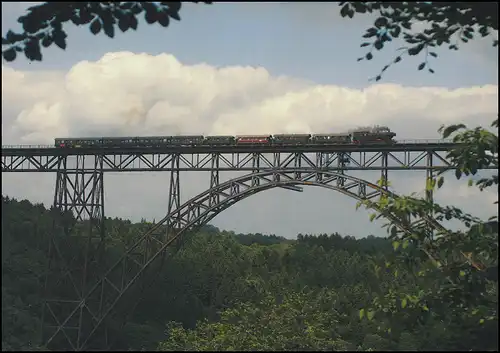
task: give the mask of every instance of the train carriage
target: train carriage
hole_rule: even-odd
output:
[[[383,126],[376,126],[372,127],[359,128],[355,130],[351,131],[352,141],[354,144],[363,145],[377,145],[392,144],[396,142],[392,139],[397,135],[387,127]]]
[[[309,143],[311,136],[310,134],[276,134],[272,136],[272,140],[273,144],[284,145],[301,145]]]
[[[56,138],[55,141],[55,147],[64,148],[72,148],[93,147],[98,147],[102,146],[102,139],[100,138],[88,138],[83,137],[79,138]]]
[[[132,137],[103,137],[101,143],[102,147],[114,148],[112,147],[130,146],[134,145],[137,143],[136,138]]]
[[[311,141],[316,144],[322,144],[326,145],[335,144],[350,144],[351,142],[351,136],[347,133],[334,133],[330,134],[316,134],[312,136]]]
[[[123,144],[132,147],[159,147],[163,145],[168,145],[168,142],[167,137],[161,136],[143,136],[139,137],[131,137],[124,141]]]
[[[234,136],[206,136],[203,143],[207,145],[234,145],[236,140]]]
[[[236,144],[253,145],[263,145],[270,144],[272,137],[271,135],[251,135],[247,136],[236,136]]]
[[[204,138],[204,136],[200,135],[192,135],[188,136],[171,136],[167,137],[167,144],[169,144],[177,146],[192,146],[199,145],[203,144]]]

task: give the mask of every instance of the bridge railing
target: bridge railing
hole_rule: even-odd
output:
[[[1,148],[4,149],[11,149],[28,148],[54,148],[54,145],[2,145]]]
[[[397,140],[395,141],[399,144],[448,144],[453,143],[453,139],[407,139],[403,140]]]
[[[399,144],[448,144],[453,143],[452,139],[406,139],[404,140],[397,140],[396,142]],[[24,145],[2,145],[0,149],[18,149],[27,148],[25,149],[34,148],[42,149],[45,148],[54,148],[54,145],[43,145],[28,144]]]

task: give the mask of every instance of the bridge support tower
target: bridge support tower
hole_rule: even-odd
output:
[[[88,332],[87,323],[92,321],[102,308],[102,301],[82,301],[87,294],[90,286],[100,278],[99,274],[104,265],[105,236],[104,221],[104,185],[102,156],[89,156],[79,155],[72,159],[77,163],[73,166],[68,166],[68,156],[59,156],[54,199],[52,210],[54,218],[53,231],[49,238],[48,252],[49,256],[47,270],[45,276],[41,326],[42,342],[47,342],[47,348],[67,347],[74,350],[80,350]],[[91,171],[84,165],[89,162],[86,158],[93,159]],[[107,332],[102,332],[103,343],[107,346]]]

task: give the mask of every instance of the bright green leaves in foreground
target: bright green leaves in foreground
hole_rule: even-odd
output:
[[[363,313],[372,310],[376,312],[376,319],[382,322],[392,322],[387,332],[400,335],[407,330],[417,330],[422,325],[433,326],[440,322],[445,322],[449,329],[445,336],[447,340],[458,339],[453,345],[457,349],[498,349],[497,339],[493,340],[486,338],[491,334],[497,338],[498,309],[498,229],[497,214],[485,220],[472,216],[453,206],[443,206],[429,200],[424,200],[413,195],[397,197],[388,196],[377,202],[366,202],[365,206],[377,209],[381,212],[375,218],[392,215],[391,221],[386,224],[392,241],[394,253],[379,261],[385,262],[386,272],[392,273],[393,280],[388,282],[389,286],[374,295],[371,305],[364,307],[359,317],[366,317]],[[458,180],[464,175],[476,175],[479,169],[494,166],[498,168],[498,135],[484,128],[467,129],[464,124],[440,128],[444,139],[453,136],[453,141],[462,145],[447,153],[448,159],[456,169],[455,175]],[[482,191],[498,184],[498,174],[478,179],[475,184]],[[455,326],[466,328],[471,332],[466,346],[453,332]],[[427,190],[439,189],[444,183],[444,174],[435,179],[427,180]],[[461,230],[455,231],[449,230],[437,221],[453,221],[462,223]],[[383,266],[380,262],[373,267],[377,275]],[[498,127],[498,119],[491,126]],[[405,273],[406,279],[401,278],[400,273]],[[399,246],[403,243],[408,246]]]
[[[334,291],[323,290],[318,292],[289,292],[279,301],[271,294],[258,304],[241,304],[222,313],[219,321],[211,323],[204,321],[199,323],[196,331],[186,330],[176,324],[169,324],[170,337],[168,341],[160,344],[160,350],[250,350],[355,350],[356,346],[342,339],[342,335],[354,337],[356,332],[361,330],[359,322],[344,310],[338,294]],[[345,335],[346,328],[353,333]]]

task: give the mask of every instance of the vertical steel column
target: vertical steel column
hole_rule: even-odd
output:
[[[338,177],[336,181],[337,187],[343,187],[345,183],[345,179],[343,176],[345,174],[345,169],[346,158],[343,152],[337,152],[337,173],[343,175],[339,177]]]
[[[220,161],[220,153],[212,153],[211,158],[211,169],[210,174],[211,172],[210,181],[210,193],[209,206],[212,207],[219,204],[220,200],[220,195],[218,192],[214,192],[214,189],[219,185],[220,181],[219,169]]]
[[[259,172],[260,170],[260,153],[252,153],[252,174],[255,174]],[[251,182],[252,187],[261,185],[260,184],[260,178],[253,176]]]
[[[317,171],[316,176],[316,182],[321,182],[323,179],[323,174],[321,171],[325,169],[326,169],[326,163],[324,163],[323,158],[324,160],[323,153],[324,152],[316,152],[316,167]]]
[[[98,279],[103,270],[102,266],[105,236],[104,219],[103,156],[94,156],[92,168],[86,167],[86,156],[79,155],[75,157],[75,168],[68,168],[68,156],[59,157],[53,209],[54,226],[49,243],[49,258],[44,287],[45,292],[42,313],[42,340],[49,348],[75,350],[82,349],[83,342],[87,339],[91,329],[93,317],[99,314],[100,302],[82,301],[89,289]]]
[[[279,152],[274,152],[273,157],[273,164],[274,168],[279,169],[281,168],[281,153]],[[278,174],[274,174],[274,176],[273,180],[276,182],[280,182],[280,175]]]
[[[433,203],[433,188],[429,187],[432,185],[433,181],[434,174],[433,171],[433,155],[431,151],[428,151],[426,155],[426,201]]]
[[[433,166],[433,155],[432,151],[427,151],[426,158],[426,186],[425,197],[427,202],[430,202],[431,206],[433,203],[433,181],[434,177]],[[427,223],[428,231],[428,235],[432,240],[434,235],[432,223],[429,220]],[[433,217],[433,212],[428,216]]]
[[[301,168],[302,156],[302,152],[296,152],[294,155],[294,166],[296,169],[300,169]],[[296,171],[294,174],[296,174],[295,175],[294,179],[298,180],[301,179],[301,172]]]
[[[388,191],[388,184],[389,186],[388,177],[388,153],[386,152],[381,152],[382,155],[381,158],[382,159],[381,164],[382,164],[380,185],[379,185],[384,191]]]
[[[168,213],[170,216],[166,223],[166,233],[167,231],[166,239],[168,240],[170,236],[174,236],[178,230],[182,227],[181,223],[180,214],[180,208],[181,204],[180,195],[180,154],[173,154],[172,157],[171,166],[172,170],[171,171],[169,192],[169,196]],[[177,210],[179,212],[174,212]]]

